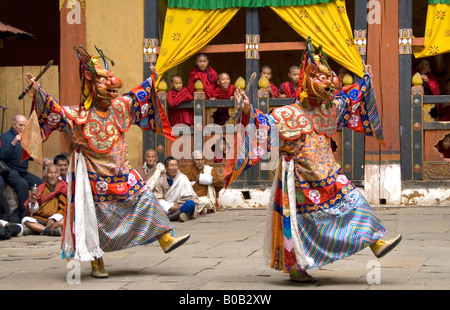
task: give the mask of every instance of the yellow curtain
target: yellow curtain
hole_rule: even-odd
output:
[[[163,36],[161,47],[156,65],[156,68],[160,76],[171,68],[178,65],[197,53],[204,47],[223,29],[239,10],[239,8],[235,8],[211,10],[204,10],[177,8],[168,8],[166,14]]]
[[[414,47],[414,56],[417,58],[427,57],[450,52],[450,4],[428,4],[424,43],[424,47]]]
[[[362,63],[362,59],[355,45],[351,27],[346,10],[345,1],[341,1],[337,0],[329,3],[324,3],[316,5],[280,7],[270,7],[299,34],[306,39],[310,35],[312,43],[316,48],[321,43],[324,52],[330,57],[341,65],[362,78],[364,74],[364,68]]]

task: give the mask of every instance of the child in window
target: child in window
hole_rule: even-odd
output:
[[[294,98],[299,85],[300,72],[300,68],[297,66],[291,66],[289,70],[288,76],[290,80],[282,83],[280,86],[279,93],[279,97],[282,98]]]
[[[192,69],[189,73],[189,78],[187,87],[190,93],[193,94],[195,90],[194,86],[196,81],[200,79],[203,84],[206,99],[212,98],[212,93],[216,85],[217,80],[218,76],[217,72],[209,65],[209,57],[205,54],[197,54],[195,61],[196,67]]]
[[[169,123],[173,126],[177,124],[185,124],[189,126],[193,126],[194,122],[194,117],[193,108],[173,108],[184,102],[188,102],[193,100],[193,96],[183,84],[182,78],[178,75],[174,75],[171,79],[171,88],[168,93],[167,100],[168,105],[172,108],[168,108]]]

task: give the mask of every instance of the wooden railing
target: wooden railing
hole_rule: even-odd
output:
[[[443,103],[450,103],[450,95],[440,95],[436,96],[430,95],[423,95],[423,87],[420,85],[413,85],[412,90],[411,102],[412,112],[412,122],[411,126],[412,130],[411,141],[412,145],[411,164],[413,179],[418,180],[450,180],[450,162],[445,159],[443,154],[439,152],[436,146],[446,135],[450,134],[450,121],[439,121],[433,118],[430,113],[433,108],[438,104]],[[404,144],[408,141],[402,141]]]
[[[178,150],[178,144],[175,149],[177,152],[181,168],[190,163],[191,163],[190,152],[194,150],[202,150],[205,154],[205,149],[215,143],[210,143],[209,139],[222,139],[222,135],[226,136],[228,143],[233,143],[236,126],[234,117],[230,117],[226,124],[221,126],[214,124],[212,117],[213,112],[218,108],[228,108],[230,116],[234,113],[236,106],[235,100],[207,100],[197,99],[190,102],[184,102],[173,108],[191,108],[194,112],[194,125],[190,127],[183,126],[181,127],[174,126],[174,133],[178,136],[182,135],[185,140],[180,143],[190,144],[193,147],[188,150]],[[272,183],[274,170],[268,169],[268,163],[269,159],[263,159],[257,166],[247,170],[232,184],[231,188],[267,188]],[[264,113],[269,113],[273,108],[292,104],[294,98],[271,98],[258,96],[255,107]],[[155,143],[164,145],[165,151],[163,156],[173,155],[172,150],[173,142],[168,141],[161,137],[155,137],[160,140]],[[334,138],[339,147],[335,154],[336,160],[340,161],[342,157],[341,142],[341,133],[340,130]],[[208,164],[215,166],[223,175],[226,161],[225,159],[220,163],[214,163],[210,158]],[[165,95],[160,93],[160,97],[167,110]],[[182,154],[180,159],[180,153]]]

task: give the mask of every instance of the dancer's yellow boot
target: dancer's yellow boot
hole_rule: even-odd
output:
[[[166,232],[166,233],[161,234],[158,239],[159,242],[161,247],[165,253],[168,253],[172,251],[186,242],[190,237],[190,235],[188,234],[184,236],[176,238],[172,237],[170,232]]]
[[[93,261],[91,261],[91,276],[97,278],[108,278],[109,276],[108,272],[106,271],[104,267],[104,263],[102,258],[98,258]]]
[[[399,244],[402,239],[402,235],[398,235],[398,236],[387,241],[380,239],[377,241],[371,244],[370,247],[372,251],[377,258],[381,258],[389,252]]]
[[[301,271],[296,269],[293,269],[289,271],[289,276],[291,281],[307,283],[314,283],[318,281],[310,275],[305,271]]]

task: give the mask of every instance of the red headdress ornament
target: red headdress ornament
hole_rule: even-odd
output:
[[[81,88],[80,109],[83,105],[86,110],[87,110],[91,107],[92,103],[98,96],[99,91],[97,86],[94,87],[95,93],[92,92],[92,84],[96,81],[98,76],[102,76],[106,77],[111,75],[112,73],[109,69],[108,60],[110,61],[112,66],[114,66],[114,62],[110,59],[104,55],[103,51],[95,47],[99,54],[100,55],[90,55],[84,48],[80,46],[81,47],[73,47],[77,54],[80,63],[79,66],[79,71],[81,82]],[[100,66],[98,60],[99,58],[103,58],[104,68]],[[88,76],[91,76],[91,80],[86,78],[87,72],[89,72]],[[121,87],[121,80],[120,85]]]
[[[324,102],[330,102],[333,98],[336,92],[340,90],[342,86],[340,79],[337,76],[331,69],[327,62],[327,56],[323,53],[321,45],[319,45],[319,53],[314,55],[314,50],[311,44],[311,39],[309,36],[305,43],[306,48],[302,56],[301,70],[300,75],[299,86],[296,93],[296,96],[302,103],[306,98],[312,106],[318,107]]]

